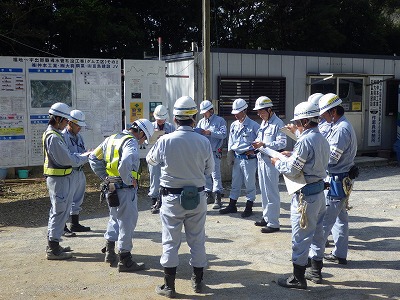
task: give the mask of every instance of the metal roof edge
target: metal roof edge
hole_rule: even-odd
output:
[[[351,58],[362,58],[379,59],[400,60],[400,57],[393,55],[394,56],[386,55],[359,54],[340,53],[318,52],[293,51],[269,50],[245,49],[223,48],[211,48],[209,52],[216,53],[230,53],[253,54],[278,55],[304,56],[330,57]]]

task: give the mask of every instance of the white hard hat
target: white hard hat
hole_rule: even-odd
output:
[[[337,94],[329,93],[320,98],[319,103],[320,115],[321,115],[330,109],[339,105],[343,102],[342,101]]]
[[[315,103],[313,104],[319,105],[319,99],[325,94],[319,93],[315,93],[309,96],[307,101],[310,102]]]
[[[157,120],[166,120],[168,117],[168,113],[167,108],[163,105],[158,105],[155,109],[153,113],[154,118]]]
[[[82,127],[86,126],[85,119],[85,115],[82,111],[78,110],[72,110],[70,113],[69,121],[70,121]]]
[[[255,106],[253,109],[254,110],[258,110],[268,108],[273,106],[272,100],[268,97],[264,96],[260,96],[256,101]]]
[[[175,103],[174,105],[173,114],[176,118],[176,119],[183,120],[191,119],[198,111],[196,104],[192,98],[188,96],[183,96],[179,98],[178,98]]]
[[[65,103],[57,102],[51,106],[48,113],[55,116],[58,116],[69,119],[70,115],[70,111],[71,111],[70,107],[66,104]]]
[[[147,140],[149,141],[154,132],[154,128],[152,124],[149,120],[145,119],[139,119],[135,121],[134,121],[131,126],[130,128],[134,127],[135,125],[135,124],[145,133],[146,137]]]
[[[311,102],[305,101],[306,102],[302,102],[295,107],[294,112],[294,116],[292,120],[291,121],[299,120],[304,119],[310,119],[313,121],[318,122],[317,118],[315,118],[319,116],[319,109],[317,105]]]
[[[239,98],[235,100],[232,105],[232,110],[231,114],[237,114],[242,111],[246,109],[248,106],[247,102],[243,99],[241,98]]]
[[[200,114],[203,114],[214,107],[211,101],[207,100],[205,100],[200,103]]]

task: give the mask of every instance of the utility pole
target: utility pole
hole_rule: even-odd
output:
[[[204,100],[206,99],[211,100],[211,93],[210,88],[211,90],[210,77],[210,69],[209,71],[210,65],[210,0],[202,0],[202,14],[203,36],[203,40],[202,38],[203,46],[203,90]]]

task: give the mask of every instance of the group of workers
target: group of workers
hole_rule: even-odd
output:
[[[173,109],[175,126],[167,121],[168,111],[164,105],[157,106],[153,114],[156,121],[152,123],[146,119],[137,119],[126,130],[106,138],[94,151],[87,151],[78,130],[85,125],[85,116],[81,111],[72,110],[64,103],[53,104],[49,111],[50,118],[49,125],[42,137],[45,157],[44,170],[52,206],[49,213],[47,259],[58,260],[72,258],[70,247],[60,247],[61,236],[67,232],[89,231],[90,227],[79,224],[79,213],[83,198],[86,180],[81,167],[88,161],[92,170],[103,182],[102,192],[109,206],[109,219],[105,234],[106,244],[102,251],[105,255],[105,262],[111,265],[117,264],[118,272],[133,272],[145,269],[144,263],[134,261],[132,257],[132,239],[138,218],[137,197],[137,175],[140,169],[139,146],[150,139],[155,131],[163,131],[146,156],[150,177],[150,187],[148,195],[152,200],[151,212],[160,215],[162,226],[162,254],[160,262],[164,269],[164,283],[155,289],[158,294],[171,298],[176,297],[175,276],[179,260],[178,253],[181,243],[183,226],[191,255],[190,264],[193,268],[191,280],[193,290],[197,293],[202,292],[204,268],[207,264],[205,245],[205,225],[208,203],[221,214],[236,213],[242,185],[246,188],[246,204],[241,216],[247,218],[253,214],[253,206],[256,196],[256,171],[258,176],[263,211],[261,220],[255,222],[264,234],[280,231],[279,173],[292,180],[303,178],[305,184],[293,194],[291,209],[293,274],[288,278],[280,278],[277,283],[283,287],[307,289],[307,279],[321,284],[323,259],[341,264],[347,264],[348,230],[347,203],[354,179],[358,175],[354,163],[357,147],[355,132],[345,116],[342,101],[336,94],[312,94],[308,100],[297,105],[294,110],[293,124],[285,125],[273,110],[273,103],[269,97],[263,96],[257,98],[254,109],[262,120],[260,125],[247,116],[248,103],[243,99],[236,99],[231,108],[236,120],[231,125],[228,132],[226,120],[215,114],[212,102],[205,100],[200,103],[200,113],[204,117],[196,123],[196,116],[199,111],[192,97],[184,96],[176,100]],[[222,209],[223,188],[221,177],[221,163],[223,142],[228,135],[228,160],[232,165],[232,182],[228,205]],[[296,140],[293,151],[283,151],[287,145],[286,135],[283,129],[291,130]],[[335,245],[331,254],[325,255],[325,244],[331,233]],[[71,214],[71,226],[69,231],[65,224]]]

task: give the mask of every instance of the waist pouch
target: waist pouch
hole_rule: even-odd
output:
[[[348,197],[347,196],[343,188],[343,179],[348,176],[348,173],[342,173],[340,174],[333,174],[329,177],[329,181],[330,187],[328,191],[327,196],[328,196],[335,199],[342,199],[346,197]]]
[[[106,195],[106,197],[109,207],[118,207],[120,204],[117,192],[117,190],[113,190],[115,191],[109,192]]]
[[[322,180],[317,182],[308,184],[298,191],[300,192],[305,196],[307,196],[317,194],[323,191],[325,187],[324,180],[323,182]]]
[[[197,186],[185,186],[187,187],[183,187],[182,192],[181,192],[179,197],[181,206],[185,209],[188,210],[192,210],[196,208],[200,202],[200,197]]]

